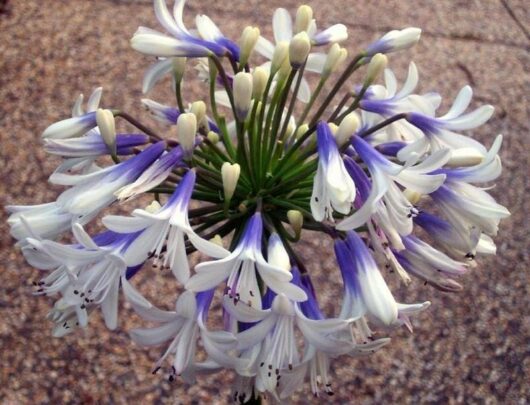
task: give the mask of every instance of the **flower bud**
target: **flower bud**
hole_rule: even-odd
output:
[[[285,135],[286,138],[290,138],[296,129],[296,125],[293,121],[289,120],[286,130]]]
[[[289,210],[287,213],[287,217],[290,224],[292,228],[295,233],[296,237],[299,237],[302,229],[303,223],[304,221],[303,216],[300,211],[296,210]]]
[[[240,64],[244,66],[247,62],[258,40],[260,35],[260,30],[255,27],[246,26],[243,32],[240,39]]]
[[[480,152],[474,148],[465,147],[451,150],[451,156],[447,164],[448,166],[455,167],[464,167],[478,165],[483,161],[484,157]]]
[[[197,122],[201,127],[206,116],[206,104],[202,101],[195,101],[197,102],[193,102],[191,106],[190,111],[192,113],[196,116]]]
[[[360,120],[358,114],[353,112],[344,117],[339,126],[336,134],[335,135],[336,140],[339,147],[342,146],[348,142],[352,135],[356,132],[360,125]]]
[[[271,61],[271,75],[274,75],[279,70],[283,63],[288,57],[289,53],[289,42],[283,41],[276,44]]]
[[[265,89],[269,78],[268,72],[264,69],[260,67],[256,67],[252,73],[253,77],[253,93],[252,97],[255,99],[260,99],[263,95]]]
[[[216,132],[210,131],[207,135],[207,139],[213,144],[214,144],[218,143],[220,139],[219,136]]]
[[[240,174],[240,165],[236,163],[231,165],[229,162],[225,162],[221,168],[221,172],[224,190],[225,201],[230,201],[235,191],[238,181]]]
[[[333,44],[328,53],[323,70],[322,76],[326,77],[333,73],[344,61],[346,58],[348,53],[346,49],[341,47],[337,43]]]
[[[173,71],[174,77],[176,82],[179,83],[181,82],[184,74],[187,58],[185,57],[177,57],[173,58]]]
[[[113,114],[110,110],[106,109],[98,109],[96,112],[96,121],[100,131],[101,136],[103,140],[107,146],[112,156],[116,156],[117,148],[116,144],[116,140],[115,119]]]
[[[409,27],[401,30],[394,30],[389,32],[368,47],[366,51],[367,55],[373,55],[377,53],[387,53],[401,50],[409,48],[414,45],[419,41],[421,34],[421,29],[413,27]]]
[[[197,129],[197,119],[194,113],[183,113],[178,117],[176,126],[177,136],[179,142],[186,156],[190,157],[193,151]]]
[[[303,5],[298,8],[296,15],[294,30],[295,34],[308,30],[310,25],[313,18],[313,11],[311,7],[307,5]]]
[[[309,130],[309,125],[307,124],[302,124],[298,129],[295,136],[297,140],[299,138]]]
[[[311,44],[310,39],[307,33],[304,31],[295,35],[292,39],[289,45],[289,57],[291,65],[296,68],[300,67],[305,61],[308,55],[311,48]]]
[[[235,75],[233,83],[233,90],[236,113],[238,120],[244,121],[247,115],[251,105],[253,84],[253,76],[249,73],[244,72],[240,72]]]
[[[372,57],[369,63],[365,83],[370,83],[374,82],[377,77],[382,74],[388,63],[388,59],[386,55],[379,53]]]
[[[224,245],[222,237],[218,234],[217,234],[212,238],[210,239],[210,243],[211,242],[221,247],[224,247]]]
[[[336,134],[338,130],[338,126],[336,124],[332,123],[328,123],[328,126],[333,135],[336,136]]]

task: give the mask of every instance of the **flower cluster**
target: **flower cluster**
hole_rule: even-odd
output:
[[[72,117],[50,125],[42,135],[46,151],[64,159],[48,181],[66,187],[54,202],[30,206],[8,206],[11,233],[29,263],[47,274],[35,284],[37,295],[58,297],[48,317],[54,323],[53,335],[58,337],[86,327],[99,309],[109,330],[117,327],[120,292],[142,318],[159,326],[130,330],[130,336],[138,345],[167,347],[153,370],[165,369],[171,381],[179,377],[191,384],[198,373],[226,369],[236,371],[233,400],[244,403],[263,396],[280,400],[288,397],[308,379],[312,395],[333,394],[329,372],[333,360],[340,356],[365,356],[388,344],[389,338],[375,339],[373,329],[383,334],[403,325],[412,331],[411,316],[429,307],[430,302],[398,303],[386,283],[391,277],[408,285],[414,277],[443,291],[461,290],[456,278],[474,266],[477,254],[494,254],[499,221],[510,213],[490,196],[486,184],[501,174],[501,135],[491,140],[489,149],[464,133],[485,123],[494,112],[489,104],[467,112],[473,92],[464,86],[446,114],[438,113],[442,98],[436,93],[417,94],[418,70],[412,62],[402,86],[387,65],[387,54],[412,47],[422,32],[416,28],[391,31],[350,58],[339,43],[348,37],[344,24],[318,29],[310,7],[301,5],[293,19],[286,9],[277,9],[273,16],[274,42],[262,37],[258,28],[246,27],[237,41],[230,40],[207,15],[197,15],[193,30],[182,23],[185,0],[176,0],[171,12],[164,0],[154,0],[155,13],[164,33],[141,26],[131,39],[133,49],[158,59],[146,72],[142,90],[149,93],[164,77],[171,77],[177,105],[166,105],[143,98],[146,109],[168,129],[173,126],[177,138],[158,133],[120,109],[99,108],[102,89],[95,89],[84,109],[81,95],[74,104]],[[310,272],[296,251],[303,230],[315,231],[334,240],[334,252],[343,283],[343,295],[334,314],[322,313]],[[171,272],[182,290],[172,311],[160,310],[141,295],[130,280],[149,267]],[[148,206],[141,206],[127,216],[102,215],[106,207],[142,195],[152,196]],[[209,103],[186,98],[193,96],[183,90],[187,78],[196,75],[209,89]],[[137,128],[139,133],[116,133],[116,119],[125,120]],[[99,221],[101,232],[90,237],[83,225]],[[189,254],[200,251],[202,262],[190,269]],[[359,70],[359,84],[347,82]],[[331,91],[325,95],[326,83],[334,81]],[[221,306],[211,306],[221,293]],[[70,231],[71,243],[62,242]]]

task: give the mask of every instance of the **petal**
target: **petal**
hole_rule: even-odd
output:
[[[237,334],[237,341],[238,339],[237,349],[240,350],[246,349],[256,345],[262,342],[275,325],[277,321],[277,317],[275,314],[271,314],[256,325],[244,331]]]
[[[142,88],[142,92],[145,94],[151,90],[158,81],[162,79],[162,77],[171,72],[173,68],[173,61],[171,58],[167,58],[160,61],[154,64],[145,72],[143,80]]]
[[[146,299],[122,276],[121,280],[123,292],[126,298],[131,304],[136,313],[145,320],[153,322],[171,322],[176,320],[178,316],[175,311],[164,311],[159,309],[153,305]]]
[[[175,337],[181,328],[183,321],[173,321],[158,327],[147,329],[134,329],[129,332],[130,336],[134,342],[140,345],[145,346],[153,346],[158,345]]]
[[[256,308],[246,304],[245,302],[238,301],[226,294],[223,298],[223,306],[228,313],[236,318],[239,322],[253,323],[261,321],[266,317],[270,315],[271,309],[264,310]]]
[[[288,11],[284,8],[277,8],[273,16],[273,28],[275,41],[277,44],[283,41],[289,42],[293,38],[292,25],[292,20],[290,15]]]

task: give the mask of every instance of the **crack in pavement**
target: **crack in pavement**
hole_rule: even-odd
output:
[[[517,26],[522,30],[525,35],[527,39],[530,39],[530,33],[519,19],[508,3],[507,0],[500,0],[501,3]]]

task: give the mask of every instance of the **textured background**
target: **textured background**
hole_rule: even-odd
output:
[[[530,394],[527,377],[530,373],[529,260],[529,119],[529,9],[524,0],[354,1],[310,1],[321,27],[337,22],[347,23],[351,39],[347,43],[353,53],[355,44],[369,42],[391,28],[413,25],[425,28],[421,44],[407,53],[390,57],[392,66],[402,73],[411,57],[419,65],[422,91],[437,89],[450,100],[464,84],[471,84],[475,91],[474,103],[492,103],[498,108],[493,119],[475,135],[489,146],[497,133],[506,134],[502,154],[505,172],[492,192],[514,215],[500,226],[498,257],[481,259],[481,266],[465,278],[465,289],[460,295],[445,295],[417,283],[396,293],[404,301],[432,300],[432,309],[416,318],[413,336],[402,330],[395,332],[392,344],[374,356],[361,360],[340,360],[334,367],[336,396],[322,399],[342,403],[528,403]],[[105,86],[104,105],[139,113],[140,79],[149,61],[130,50],[127,40],[139,24],[156,27],[150,1],[104,0],[12,0],[6,5],[0,0],[0,203],[38,203],[52,200],[59,190],[45,182],[57,163],[39,148],[39,133],[53,121],[66,117],[78,92],[88,93],[97,85]],[[44,318],[52,301],[32,298],[30,284],[38,276],[13,248],[2,210],[0,242],[0,402],[14,404],[35,403],[228,403],[231,375],[227,373],[200,379],[198,384],[190,388],[149,374],[161,348],[145,351],[130,342],[125,331],[140,321],[131,315],[115,333],[108,333],[97,314],[87,331],[59,340],[49,337],[49,324]],[[267,35],[274,7],[296,8],[296,0],[210,2],[195,0],[187,8],[188,18],[203,11],[219,23],[225,33],[234,36],[247,24],[259,25]],[[333,257],[319,252],[331,252],[329,241],[308,240],[302,250],[313,272],[319,272],[324,286],[319,294],[331,311],[337,276]],[[170,278],[148,270],[136,280],[159,305],[171,306],[175,287]],[[302,393],[292,402],[307,403],[310,397]],[[172,100],[166,92],[152,97],[164,101]]]

